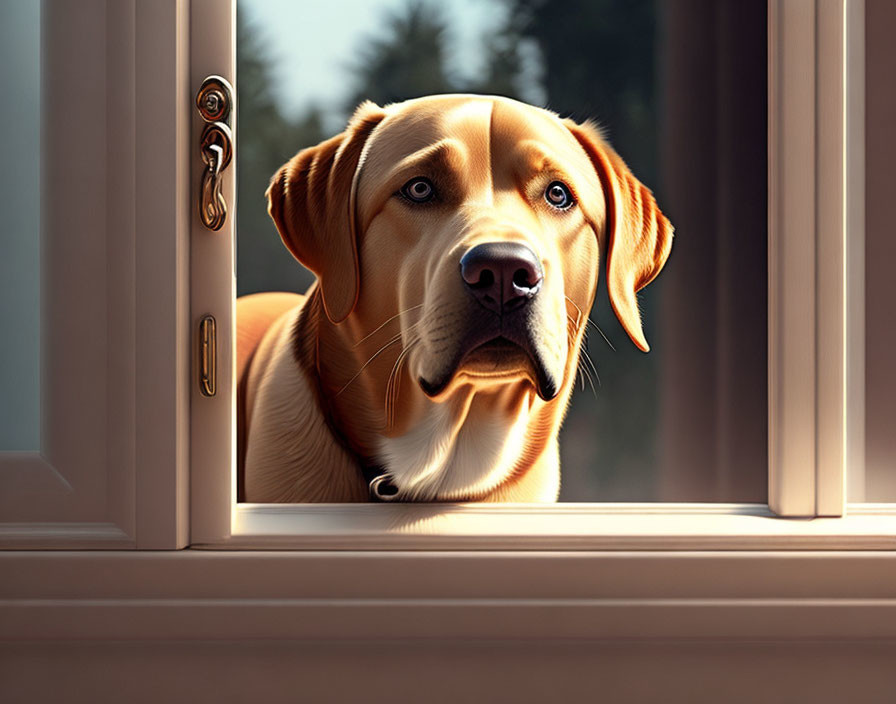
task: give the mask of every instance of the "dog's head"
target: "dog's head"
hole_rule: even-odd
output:
[[[372,331],[393,315],[400,330],[384,376],[401,363],[427,400],[439,403],[473,391],[517,389],[529,403],[557,403],[561,417],[574,377],[585,323],[595,295],[601,251],[606,251],[609,298],[618,318],[637,347],[648,351],[635,294],[659,273],[671,249],[672,229],[647,189],[640,184],[594,128],[509,99],[471,95],[427,97],[381,108],[368,102],[359,108],[344,133],[298,154],[276,174],[268,192],[270,212],[289,250],[318,276],[327,317],[348,327],[367,356],[392,335],[366,342]]]

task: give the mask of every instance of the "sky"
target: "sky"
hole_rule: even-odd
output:
[[[303,0],[238,0],[238,11],[247,15],[250,22],[267,41],[275,69],[274,79],[282,91],[281,107],[287,116],[297,115],[311,100],[321,106],[329,119],[341,119],[342,105],[349,88],[347,67],[354,57],[355,48],[367,43],[364,38],[381,35],[384,17],[402,7],[407,0],[330,0],[326,2]],[[461,75],[474,75],[483,62],[482,37],[502,25],[505,4],[492,0],[443,0],[438,4],[449,23],[449,67]]]

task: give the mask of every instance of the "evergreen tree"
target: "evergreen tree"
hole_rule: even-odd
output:
[[[320,142],[324,137],[319,110],[312,105],[297,121],[286,118],[276,104],[271,77],[271,60],[265,53],[259,33],[245,21],[245,12],[237,12],[237,78],[239,89],[237,105],[237,156],[238,170],[237,193],[237,282],[239,295],[258,291],[279,290],[303,292],[313,280],[313,276],[299,265],[282,243],[273,221],[269,217],[264,194],[275,171],[300,149]]]
[[[520,50],[519,39],[512,31],[504,30],[487,40],[485,48],[486,56],[483,75],[479,80],[472,79],[464,89],[464,92],[505,96],[516,99],[521,99],[521,82],[523,71],[523,63]]]
[[[448,74],[446,67],[446,22],[435,6],[422,0],[411,0],[403,8],[386,16],[384,35],[371,39],[368,47],[364,49],[350,71],[355,78],[355,87],[350,96],[347,107],[350,111],[365,99],[383,105],[425,95],[454,92],[457,87]]]
[[[486,58],[482,77],[454,76],[448,67],[448,24],[444,15],[434,4],[425,0],[409,0],[404,6],[386,16],[384,33],[369,40],[370,44],[350,68],[355,81],[347,106],[349,113],[363,100],[372,100],[381,105],[427,95],[456,92],[505,95],[518,98],[522,65],[515,33],[499,32],[488,41],[485,48]]]

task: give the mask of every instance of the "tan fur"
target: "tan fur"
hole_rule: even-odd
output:
[[[384,107],[364,103],[342,134],[298,154],[275,175],[268,193],[271,214],[288,249],[320,279],[304,300],[271,293],[238,303],[239,351],[244,499],[255,502],[364,501],[369,496],[361,466],[376,466],[387,472],[405,500],[555,501],[559,491],[558,431],[573,387],[587,315],[594,300],[601,248],[607,250],[610,300],[617,315],[637,347],[647,351],[635,294],[661,270],[671,247],[672,229],[652,198],[593,128],[561,120],[555,114],[507,99],[482,96],[435,96]],[[470,297],[459,275],[459,260],[473,245],[496,241],[523,243],[538,256],[545,271],[541,289],[528,310],[533,349],[546,376],[557,380],[556,396],[537,390],[531,359],[493,356],[469,362],[461,345],[472,324]],[[411,204],[396,194],[410,179],[425,176],[435,184],[438,198],[430,204]],[[561,213],[543,202],[545,187],[556,179],[568,184],[576,198],[575,206]],[[431,398],[422,389],[420,379],[446,378],[446,385]]]

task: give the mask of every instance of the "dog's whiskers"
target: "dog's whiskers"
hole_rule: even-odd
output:
[[[396,372],[393,383],[388,418],[387,417],[389,429],[394,425],[395,419],[395,406],[398,400],[401,378],[401,367],[408,357],[412,348],[410,345],[403,353],[397,361],[395,369]]]
[[[591,359],[586,349],[581,348],[579,362],[581,363],[584,359],[590,367],[594,374],[598,382],[598,386],[602,386],[601,379],[594,363]],[[592,390],[596,397],[596,390],[594,389],[593,380],[591,382]],[[591,381],[591,375],[589,372],[588,376]]]
[[[575,340],[575,336],[578,331],[578,321],[573,319],[572,316],[567,313],[567,324],[566,328],[569,347],[573,347]],[[583,369],[581,356],[577,358],[576,373],[577,380],[580,380],[582,391],[585,387],[585,375],[586,373]]]
[[[409,341],[408,345],[404,348],[398,356],[388,379],[385,396],[386,431],[394,425],[394,408],[398,398],[398,394],[400,383],[400,369],[403,362],[407,357],[414,346],[419,341],[419,337],[415,337]]]
[[[585,382],[587,378],[587,380],[592,389],[592,392],[596,394],[594,387],[593,380],[587,368],[584,364],[581,358],[579,358],[577,366],[578,371],[580,375],[581,383],[581,387],[584,392],[585,386]]]
[[[578,318],[575,325],[578,325],[578,321],[583,317],[583,313],[581,309],[569,296],[564,294],[564,298],[575,308],[578,313]]]
[[[402,333],[398,333],[372,355],[362,366],[358,371],[336,394],[337,397],[344,392],[361,374],[379,355],[389,347],[401,341]]]
[[[589,316],[588,323],[592,325],[598,332],[611,349],[615,352],[617,350],[607,336],[597,324],[592,321]]]
[[[611,349],[615,352],[616,348],[598,325],[588,316],[584,316],[586,321],[586,326],[589,325],[593,327],[601,336]],[[564,294],[565,299],[576,309],[579,315],[579,320],[583,316],[583,312],[575,302],[568,296]],[[578,328],[578,319],[575,324]]]
[[[400,316],[404,314],[420,308],[424,305],[422,303],[411,307],[396,314],[389,318],[355,344],[354,347],[356,348],[371,337],[378,332],[389,323],[400,317]]]
[[[337,397],[346,390],[361,374],[377,357],[389,347],[400,341],[405,333],[401,331],[375,352],[362,366],[358,371],[336,394]],[[408,326],[405,332],[410,335],[415,332],[420,322],[420,321]]]
[[[577,363],[577,372],[581,377],[581,384],[583,391],[586,377],[595,395],[596,391],[591,373],[592,370],[598,382],[598,386],[602,386],[599,374],[587,351],[587,329],[586,329],[583,342],[580,348]],[[568,313],[567,315],[568,322],[567,329],[570,345],[574,340],[574,336],[578,331],[578,321],[574,320]],[[572,326],[572,333],[568,330]]]

